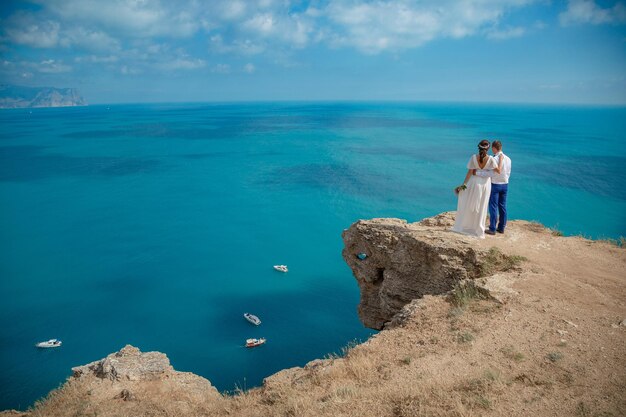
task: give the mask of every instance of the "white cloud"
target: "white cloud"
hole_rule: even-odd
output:
[[[270,39],[282,44],[299,48],[305,47],[309,42],[311,36],[315,31],[315,22],[305,14],[290,14],[282,11],[274,13],[270,12],[259,13],[254,15],[242,22],[241,28],[244,33],[249,33],[265,39]]]
[[[279,0],[256,0],[256,2],[259,8],[275,8],[276,6],[280,6],[285,4],[289,4],[289,1]]]
[[[202,14],[202,4],[196,1],[180,2],[161,2],[157,0],[109,0],[105,1],[91,0],[39,0],[40,4],[55,16],[68,22],[78,22],[90,27],[95,26],[133,37],[171,36],[176,37],[187,37],[193,35],[201,25],[197,17]]]
[[[246,7],[246,3],[242,1],[236,0],[227,2],[223,2],[218,5],[218,9],[220,16],[226,20],[234,20],[240,18],[245,15]]]
[[[269,35],[276,30],[276,23],[272,14],[269,13],[262,14],[256,15],[252,17],[243,23],[243,27],[254,32],[257,32],[265,36]]]
[[[297,47],[302,47],[306,46],[309,41],[310,36],[314,31],[312,22],[299,18],[292,20],[291,25],[292,25],[291,30],[286,32],[286,38],[289,42]]]
[[[579,23],[604,24],[621,24],[626,23],[626,6],[621,2],[615,3],[612,7],[604,8],[597,5],[594,0],[569,0],[566,10],[559,15],[560,23],[565,26]]]
[[[193,70],[205,67],[207,62],[201,59],[197,59],[186,57],[181,57],[172,60],[168,60],[161,63],[159,65],[162,69],[169,70]]]
[[[82,27],[76,27],[63,32],[63,36],[59,42],[60,46],[69,47],[77,46],[91,50],[120,50],[120,42],[103,31],[86,29]]]
[[[122,73],[124,75],[136,75],[142,73],[142,72],[140,69],[132,67],[126,66],[128,65],[124,65],[120,67],[120,73]]]
[[[69,72],[73,69],[71,67],[62,63],[62,61],[56,61],[52,59],[47,59],[39,62],[27,61],[13,61],[3,60],[0,64],[0,73],[22,79],[28,79],[33,78],[35,72],[47,74],[53,74],[58,73]]]
[[[414,48],[437,39],[479,36],[501,40],[522,36],[534,28],[504,26],[503,15],[538,0],[316,0],[309,2],[297,0],[177,0],[28,0],[40,6],[17,12],[0,22],[0,50],[19,51],[17,47],[46,48],[46,56],[52,58],[62,57],[71,62],[74,68],[58,59],[47,64],[37,63],[37,67],[19,66],[12,69],[15,76],[21,71],[57,73],[78,70],[84,65],[90,72],[97,63],[103,68],[129,75],[162,71],[190,71],[203,69],[217,73],[230,73],[235,70],[253,74],[256,70],[254,64],[243,64],[257,55],[266,54],[268,62],[287,67],[302,65],[292,51],[314,45],[356,49],[365,54],[392,53]],[[622,2],[609,9],[601,9],[591,1],[578,0],[569,2],[567,22],[584,14],[579,10],[582,4],[594,17],[585,19],[590,22],[619,20],[623,9]],[[208,64],[208,54],[231,54],[244,57],[241,63]],[[191,53],[199,50],[198,41],[205,45],[204,51]],[[54,47],[63,49],[58,55],[53,55]],[[216,61],[227,61],[225,56]]]
[[[417,47],[438,38],[459,38],[482,33],[494,39],[503,39],[522,35],[525,29],[490,30],[486,28],[497,26],[505,13],[538,0],[381,0],[331,0],[309,4],[287,0],[213,0],[209,2],[194,0],[167,1],[163,0],[32,0],[40,4],[42,10],[25,12],[9,18],[22,23],[4,25],[7,36],[14,43],[47,48],[59,46],[98,50],[118,51],[141,41],[188,38],[206,31],[210,52],[252,55],[282,49],[303,48],[313,43],[325,43],[333,47],[355,48],[366,53],[394,52]],[[603,15],[591,0],[570,1],[569,8],[575,12],[582,5],[593,5],[596,15]],[[620,14],[621,3],[611,9],[613,14]],[[594,17],[601,20],[607,17]]]
[[[495,40],[505,40],[522,36],[526,33],[526,29],[522,27],[508,27],[503,29],[495,28],[488,30],[486,33],[487,38]]]
[[[122,51],[118,54],[101,57],[97,56],[85,57],[84,61],[106,63],[119,62],[124,65],[119,67],[122,74],[133,74],[154,72],[155,70],[172,72],[175,71],[186,71],[202,69],[207,66],[206,60],[192,56],[181,48],[172,48],[171,44],[163,43],[142,43],[136,47],[128,50]]]
[[[510,9],[523,6],[532,2],[532,0],[470,0],[461,2],[449,0],[414,2],[406,0],[363,2],[334,0],[324,11],[327,17],[336,24],[337,29],[329,34],[331,45],[354,47],[365,53],[377,53],[388,50],[400,50],[418,47],[437,38],[460,38],[476,34],[487,25],[494,25],[499,21],[504,13]]]
[[[119,57],[114,55],[102,56],[91,55],[89,56],[82,56],[74,58],[74,61],[78,63],[82,62],[97,63],[95,64],[104,63],[114,63],[119,61]]]
[[[60,22],[46,18],[42,19],[36,14],[23,12],[19,12],[7,18],[3,24],[5,39],[15,44],[28,46],[36,48],[47,48],[62,47],[67,48],[77,46],[85,49],[102,50],[112,50],[119,49],[119,42],[108,34],[100,30],[86,29],[82,26],[68,25],[63,26]]]
[[[223,54],[228,53],[233,53],[241,55],[254,55],[259,54],[265,51],[265,45],[261,43],[252,41],[252,40],[245,38],[241,39],[237,39],[228,44],[225,43],[221,35],[217,34],[210,37],[209,42],[209,48],[211,51]]]
[[[55,21],[47,19],[38,19],[33,15],[22,12],[18,12],[5,20],[2,24],[6,38],[11,42],[16,44],[29,46],[37,48],[52,48],[58,45],[59,39],[60,24]]]
[[[562,88],[562,85],[560,84],[543,84],[538,86],[538,88],[541,90],[558,90]]]
[[[211,70],[212,72],[222,74],[228,74],[231,72],[231,68],[230,65],[226,64],[216,64]]]
[[[28,64],[41,73],[52,73],[52,74],[68,72],[72,71],[72,67],[65,64],[61,61],[59,61],[52,59],[48,59],[35,64]]]

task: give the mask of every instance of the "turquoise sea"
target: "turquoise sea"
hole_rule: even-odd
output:
[[[357,219],[394,216],[414,221],[457,207],[452,189],[462,181],[468,159],[481,138],[500,138],[513,162],[508,204],[511,218],[535,219],[568,235],[581,233],[594,238],[626,236],[626,107],[603,107],[404,103],[260,103],[252,104],[166,104],[93,106],[81,108],[3,110],[0,120],[0,408],[25,408],[65,380],[71,367],[97,360],[129,343],[145,350],[165,351],[176,369],[203,375],[221,390],[253,387],[274,372],[337,352],[350,341],[366,339],[372,332],[363,328],[357,317],[358,288],[341,256],[341,232]],[[33,344],[53,337],[64,341],[61,349],[37,350]],[[266,345],[250,351],[242,347],[246,337],[267,337]],[[260,316],[264,323],[256,329],[241,318],[246,310]],[[277,263],[287,264],[291,271],[285,275],[271,269]]]

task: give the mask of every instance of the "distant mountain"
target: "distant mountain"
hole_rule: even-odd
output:
[[[0,85],[0,108],[17,108],[40,107],[84,106],[88,104],[76,88],[30,87],[8,85]]]

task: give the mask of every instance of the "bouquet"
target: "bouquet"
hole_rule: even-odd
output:
[[[459,195],[460,192],[464,190],[466,190],[467,186],[464,184],[462,184],[462,185],[455,188],[454,191],[455,195]]]

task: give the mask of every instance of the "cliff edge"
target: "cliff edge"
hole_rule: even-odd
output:
[[[362,220],[344,231],[344,256],[361,288],[360,318],[369,327],[385,329],[361,344],[345,348],[341,354],[308,363],[302,368],[286,369],[265,379],[263,386],[231,395],[221,395],[205,378],[173,370],[166,356],[157,352],[144,353],[130,346],[88,365],[75,368],[65,384],[27,412],[0,412],[4,415],[45,416],[338,416],[595,416],[626,416],[626,250],[608,242],[593,241],[578,237],[562,237],[534,222],[510,221],[505,234],[480,240],[449,232],[453,213],[445,213],[413,224],[397,219]]]
[[[358,310],[361,321],[368,327],[380,330],[398,314],[407,303],[427,295],[440,295],[448,293],[460,284],[464,285],[479,278],[514,269],[524,258],[504,254],[495,248],[478,245],[475,239],[452,234],[449,230],[454,223],[454,213],[444,213],[412,224],[400,219],[384,219],[359,220],[343,233],[344,244],[343,257],[352,270],[361,290],[361,300]],[[475,282],[482,288],[486,282]]]

